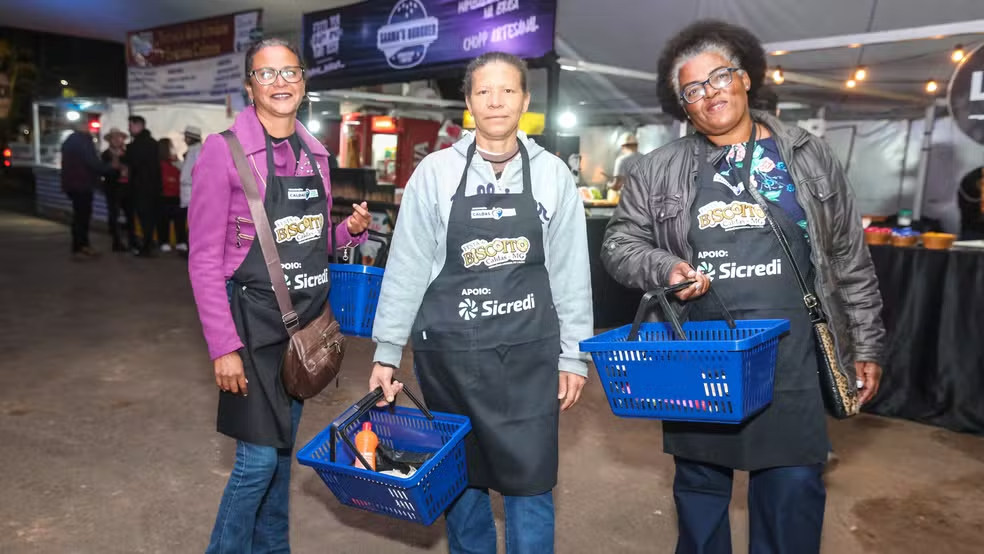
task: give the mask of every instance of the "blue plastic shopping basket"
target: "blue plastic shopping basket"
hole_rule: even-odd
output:
[[[373,325],[384,273],[384,268],[353,264],[330,264],[331,284],[329,299],[336,319],[339,323],[342,333],[349,336],[371,338]],[[369,231],[369,239],[382,243],[381,249],[376,257],[376,265],[384,265],[390,235]]]
[[[351,407],[296,454],[299,463],[313,468],[342,504],[385,515],[430,526],[466,488],[468,479],[463,439],[471,430],[470,420],[464,416],[428,411],[408,390],[404,390],[420,410],[405,408],[377,409],[374,405],[383,397],[382,388],[376,390]],[[357,450],[352,440],[364,421],[370,421],[381,443],[398,450],[436,453],[409,478],[393,477],[352,466],[357,456],[367,468],[369,464]],[[337,446],[338,436],[344,444]]]
[[[666,296],[693,284],[689,282],[647,293],[642,299],[633,324],[614,329],[580,343],[581,352],[590,352],[614,414],[623,417],[638,417],[662,420],[738,424],[765,408],[772,402],[774,374],[779,336],[789,330],[788,320],[748,320],[735,322],[722,304],[727,321],[695,321],[681,325]],[[640,323],[656,298],[672,323]],[[711,288],[711,296],[721,301]]]

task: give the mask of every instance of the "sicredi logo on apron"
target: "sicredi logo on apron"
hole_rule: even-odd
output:
[[[285,273],[285,283],[289,289],[295,291],[307,289],[330,284],[330,270],[326,268],[319,274],[311,275],[303,273],[292,276]]]
[[[714,201],[698,208],[698,228],[702,230],[718,227],[726,231],[730,231],[753,228],[763,228],[767,222],[764,211],[757,204],[735,201],[728,203],[720,201]]]
[[[524,263],[531,247],[530,241],[524,236],[513,238],[496,238],[491,241],[480,239],[475,240],[462,245],[462,258],[465,269],[484,265],[489,268],[493,268],[507,265]]]
[[[731,262],[726,262],[716,266],[709,262],[702,262],[697,268],[711,280],[744,279],[777,276],[782,274],[782,258],[777,258],[768,263],[758,264],[742,264]]]
[[[513,301],[501,302],[497,300],[487,300],[482,302],[480,307],[473,299],[466,298],[459,303],[458,308],[459,316],[466,321],[469,321],[481,317],[499,316],[519,313],[535,309],[536,305],[534,293],[530,293],[525,298]]]
[[[320,238],[324,225],[324,214],[317,214],[315,215],[306,215],[302,217],[293,216],[289,216],[276,220],[274,224],[274,232],[277,244],[293,241],[302,244]]]

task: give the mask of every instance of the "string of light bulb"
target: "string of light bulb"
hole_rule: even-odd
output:
[[[855,69],[852,76],[845,81],[844,86],[849,89],[853,89],[857,87],[860,82],[867,79],[869,72],[868,67],[859,65]],[[955,63],[960,63],[965,59],[966,55],[963,45],[957,44],[952,51],[950,55],[951,60]],[[777,66],[771,70],[771,77],[774,84],[781,85],[785,82],[785,75],[782,66]],[[939,83],[934,79],[928,79],[924,85],[924,89],[927,94],[936,94],[939,90]]]

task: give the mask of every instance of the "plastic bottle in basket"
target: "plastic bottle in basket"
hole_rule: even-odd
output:
[[[362,429],[355,437],[355,444],[357,449],[371,466],[371,470],[375,471],[376,467],[376,450],[379,441],[377,436],[372,430],[372,426],[371,422],[364,422]],[[364,468],[362,462],[356,457],[354,464],[355,467]]]

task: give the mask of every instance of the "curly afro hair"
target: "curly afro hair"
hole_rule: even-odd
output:
[[[747,72],[752,84],[748,94],[751,105],[763,83],[767,67],[766,54],[758,38],[745,28],[715,20],[703,20],[694,23],[682,30],[665,45],[658,62],[658,95],[661,107],[664,112],[679,120],[687,119],[686,112],[680,103],[679,94],[675,89],[673,72],[682,56],[691,56],[707,49],[730,52],[737,61],[738,65]]]

